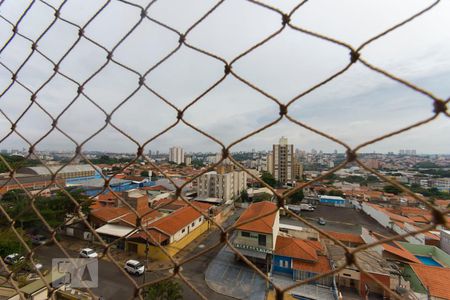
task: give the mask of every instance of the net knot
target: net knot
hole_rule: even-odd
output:
[[[446,220],[444,216],[439,210],[435,209],[432,210],[433,223],[436,225],[441,225],[445,226],[446,224]]]
[[[445,113],[447,111],[447,107],[445,102],[441,100],[435,100],[434,103],[434,113],[438,114],[441,113]]]
[[[231,71],[231,66],[227,64],[224,66],[224,72],[225,74],[229,74]]]
[[[290,21],[290,16],[287,14],[283,14],[282,17],[282,24],[283,26],[289,23]]]
[[[282,104],[279,105],[280,110],[279,112],[280,116],[285,116],[287,114],[287,110],[288,110],[286,105]]]
[[[223,148],[222,151],[222,156],[224,159],[229,157],[229,150],[225,148]]]
[[[355,257],[353,253],[347,252],[346,251],[345,256],[347,265],[351,265],[354,264],[355,260]]]
[[[351,63],[353,63],[357,62],[360,56],[360,53],[359,53],[355,51],[351,51],[350,54],[350,59]]]
[[[352,162],[356,160],[357,156],[357,154],[352,150],[348,149],[346,152],[347,160],[348,162]]]
[[[144,150],[142,146],[140,146],[139,148],[138,146],[137,152],[137,156],[141,156],[143,154],[143,150]]]

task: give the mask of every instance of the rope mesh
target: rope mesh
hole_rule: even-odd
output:
[[[36,206],[36,198],[45,190],[53,185],[58,186],[77,208],[78,216],[103,247],[102,256],[106,256],[129,281],[136,290],[135,296],[142,299],[142,292],[145,287],[173,277],[182,281],[202,299],[208,299],[183,273],[183,265],[225,244],[251,268],[267,281],[272,280],[234,247],[229,238],[236,227],[225,228],[189,202],[181,193],[182,189],[202,175],[218,166],[224,159],[228,159],[239,169],[274,193],[277,203],[277,210],[283,207],[290,217],[306,224],[344,249],[346,254],[346,264],[329,272],[296,283],[286,288],[282,288],[271,282],[275,289],[277,299],[282,299],[285,293],[293,288],[338,272],[353,263],[360,272],[379,284],[390,297],[400,299],[398,295],[361,267],[356,254],[363,250],[433,229],[440,225],[448,228],[445,215],[450,211],[441,209],[394,180],[367,166],[360,160],[358,151],[365,147],[431,122],[439,116],[450,117],[446,107],[450,99],[441,99],[432,93],[369,62],[362,56],[361,51],[370,44],[377,42],[390,33],[436,8],[440,1],[436,1],[399,23],[372,37],[356,48],[344,42],[298,26],[291,22],[292,17],[301,10],[308,1],[301,1],[290,11],[283,11],[275,7],[256,1],[246,1],[252,5],[261,7],[280,19],[279,27],[271,34],[230,60],[190,43],[189,38],[199,25],[211,16],[225,1],[218,1],[183,33],[150,14],[151,8],[159,0],[154,0],[145,6],[123,0],[105,1],[84,24],[77,24],[61,15],[61,10],[72,1],[66,0],[56,7],[51,1],[31,0],[16,21],[9,20],[7,15],[0,13],[2,27],[10,27],[10,35],[1,47],[0,54],[11,47],[15,41],[26,42],[32,49],[16,68],[11,68],[6,61],[0,60],[2,71],[10,74],[10,83],[1,91],[0,99],[15,87],[20,87],[28,93],[29,101],[17,118],[12,118],[8,111],[0,110],[1,115],[10,123],[10,129],[0,141],[0,145],[14,133],[28,145],[29,153],[25,159],[36,159],[51,172],[51,181],[37,193],[31,194],[16,176],[17,167],[11,166],[2,154],[0,159],[9,169],[9,177],[2,187],[12,183],[19,185],[29,199],[28,210],[33,211],[51,234],[54,244],[70,259],[68,252],[56,237],[57,228],[51,227]],[[57,178],[58,173],[78,157],[95,166],[83,152],[85,145],[106,129],[109,125],[135,145],[136,152],[134,158],[120,169],[117,174],[141,159],[166,177],[176,188],[174,200],[181,199],[215,225],[219,230],[220,238],[216,243],[191,257],[180,259],[173,257],[154,239],[140,221],[147,215],[141,215],[124,199],[110,187],[111,177],[102,176],[105,184],[101,192],[91,198],[107,191],[113,194],[137,216],[136,228],[142,230],[171,260],[173,271],[169,276],[138,285],[122,268],[111,253],[111,247],[128,237],[124,237],[109,243],[102,239],[82,214],[80,205]],[[286,199],[294,193],[324,179],[352,162],[420,202],[432,212],[433,219],[430,225],[417,231],[394,236],[355,248],[350,248],[314,224],[286,208]],[[398,130],[393,131],[353,147],[333,136],[306,124],[289,114],[289,108],[302,98],[339,77],[350,69],[356,62],[381,75],[427,97],[434,107],[427,118]],[[295,126],[301,127],[345,148],[347,157],[343,162],[316,178],[291,189],[287,193],[281,194],[252,174],[230,154],[233,147],[283,120],[289,120]],[[285,102],[281,101],[237,72],[232,66],[286,30],[291,30],[327,42],[330,47],[342,47],[348,52],[348,62],[343,68]],[[228,145],[186,120],[184,114],[229,77],[234,78],[279,106],[279,114],[275,120],[245,135]],[[184,124],[220,147],[222,152],[221,159],[180,186],[142,152],[146,146],[180,124]],[[174,56],[181,48],[188,48],[223,65],[224,74],[184,107],[175,105],[173,101],[159,94],[146,79],[156,69]],[[149,139],[141,143],[114,123],[114,114],[138,92],[143,90],[149,92],[175,113],[176,117],[171,124]],[[140,72],[116,59],[115,52],[144,22],[150,22],[178,39],[178,44],[149,68]],[[111,65],[133,73],[137,78],[135,87],[109,114],[84,88]],[[132,27],[111,47],[106,47],[87,34],[88,30],[113,2],[117,2],[137,12],[140,17],[136,19]],[[60,126],[60,118],[81,99],[85,99],[97,108],[104,116],[104,125],[81,142],[76,141],[67,130]],[[75,155],[54,173],[35,153],[36,146],[52,133],[61,134],[74,143]],[[105,59],[85,80],[81,81],[62,71],[60,66],[81,43],[86,43],[102,52]],[[49,112],[39,101],[40,92],[60,75],[76,86],[76,94],[57,116]],[[61,22],[72,28],[78,35],[60,59],[54,59],[39,47],[43,38],[51,33],[56,24]],[[32,143],[17,126],[20,121],[27,117],[32,109],[37,109],[51,119],[51,126],[40,138]],[[32,38],[23,33],[22,23],[37,5],[43,5],[53,13],[53,19],[36,38]],[[51,75],[37,87],[31,87],[20,80],[21,71],[36,57],[52,65]],[[9,227],[28,253],[27,258],[34,262],[35,248],[30,248],[17,229],[15,221],[0,203],[1,216],[7,220]],[[8,271],[7,281],[24,297],[12,279],[15,274],[1,257],[0,265]],[[50,292],[51,297],[55,297],[55,291],[45,279],[42,273],[38,271]],[[150,213],[172,203],[167,203],[153,209]],[[0,6],[13,0],[2,0]],[[89,293],[94,297],[98,297],[88,288]]]

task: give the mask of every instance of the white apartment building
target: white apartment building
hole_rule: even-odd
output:
[[[247,188],[247,175],[244,171],[240,171],[222,172],[211,171],[200,176],[197,180],[197,196],[200,198],[206,198],[210,197],[223,199],[225,201],[235,199],[240,196],[241,191]]]
[[[169,162],[173,162],[177,164],[180,164],[185,162],[185,157],[183,148],[178,146],[174,146],[176,147],[171,147],[169,150]]]

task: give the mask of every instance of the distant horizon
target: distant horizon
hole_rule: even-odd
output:
[[[371,154],[383,154],[387,155],[390,154],[406,156],[413,156],[442,155],[450,155],[450,153],[426,153],[416,152],[416,154],[400,154],[398,149],[397,151],[377,152],[379,151],[363,152],[357,152],[358,154],[362,154],[366,155]],[[120,152],[100,150],[83,150],[82,153],[96,153],[105,154],[122,155],[120,154],[133,155],[137,152]],[[44,150],[35,150],[36,153],[46,152],[53,153],[74,153],[77,151],[67,149],[63,150],[59,149],[48,149]],[[185,154],[209,154],[213,155],[221,152],[219,151],[215,152],[209,151],[188,151],[182,147],[185,151]],[[294,149],[302,151],[306,151],[306,153],[310,153],[314,150],[318,152],[318,154],[321,150],[323,154],[334,154],[334,150],[332,151],[326,151],[319,149],[315,149],[313,148],[308,150],[297,148]],[[4,148],[0,150],[0,154],[5,154],[1,152],[7,150],[9,155],[13,151],[24,152],[28,152],[27,148],[23,149],[11,148],[8,149]],[[167,155],[169,154],[168,150],[154,150],[150,149],[154,155],[158,151],[158,155]],[[253,149],[248,150],[239,150],[231,151],[231,153],[252,153]],[[271,151],[271,149],[254,149],[255,153],[267,152]],[[337,154],[344,154],[347,152],[337,150]],[[143,152],[144,155],[148,155],[149,151],[148,150]],[[399,149],[402,150],[416,150],[414,149]]]

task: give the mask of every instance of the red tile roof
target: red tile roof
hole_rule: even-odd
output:
[[[361,244],[359,245],[365,244],[364,240],[362,239],[360,235],[339,232],[327,231],[327,233],[331,235],[333,237],[342,242],[350,242],[356,244]]]
[[[415,256],[403,247],[398,243],[394,241],[393,241],[388,244],[389,243],[383,243],[382,245],[384,249],[384,250],[388,252],[404,259],[408,261],[417,263],[421,263]]]
[[[140,188],[141,190],[150,191],[170,191],[167,188],[161,185],[158,185],[154,186],[148,186]]]
[[[109,222],[121,216],[123,216],[129,213],[130,211],[128,207],[102,207],[91,211],[90,215],[105,222]]]
[[[171,235],[173,235],[197,219],[202,215],[193,208],[189,206],[186,206],[166,216],[155,221],[148,225],[148,228],[155,228],[164,233]]]
[[[304,240],[299,239],[290,237],[286,237],[280,235],[277,237],[275,249],[275,254],[278,255],[300,259],[305,260],[311,261],[315,261],[318,259],[317,250],[311,245]]]
[[[434,297],[438,297],[444,299],[450,299],[450,288],[449,284],[450,272],[450,268],[446,268],[431,266],[420,264],[415,264],[411,263],[410,265],[422,283],[424,287],[429,289],[430,294]]]
[[[317,261],[313,263],[311,263],[295,259],[294,258],[293,265],[293,269],[308,271],[313,273],[320,274],[328,272],[331,270],[330,264],[328,258],[324,256],[319,256]]]
[[[241,230],[272,234],[273,230],[273,226],[278,213],[276,204],[271,202],[265,201],[261,201],[263,202],[252,203],[242,214],[236,223],[237,229]],[[253,218],[265,215],[265,214],[270,213],[270,214],[264,217],[260,218],[248,223],[242,225],[238,225],[245,222]]]
[[[142,231],[142,230],[130,236],[129,239],[140,239],[147,240],[152,244],[156,245],[157,244],[152,241],[158,241],[156,242],[161,243],[169,239],[169,236],[157,230],[152,228],[153,229],[146,229],[149,234],[151,238],[149,238],[146,232]]]

